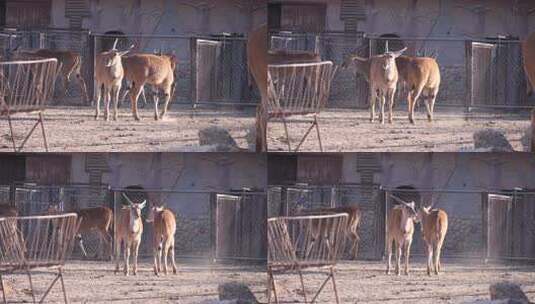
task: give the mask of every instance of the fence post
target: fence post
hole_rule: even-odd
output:
[[[210,204],[209,211],[210,233],[210,237],[211,259],[212,263],[216,263],[216,245],[217,247],[216,240],[217,218],[216,214],[217,210],[217,202],[216,195],[213,191],[209,193],[210,197],[209,196]]]
[[[196,46],[197,38],[192,36],[189,40],[190,46],[190,84],[191,104],[192,108],[195,108],[196,106],[198,96],[197,95],[197,75],[196,71],[197,59],[197,51]]]
[[[535,153],[535,108],[533,108],[531,114],[531,139],[530,137],[531,143],[531,152],[534,153]]]
[[[483,253],[483,262],[487,264],[489,256],[488,231],[488,221],[489,213],[488,215],[489,210],[489,206],[488,201],[489,193],[485,192],[482,192],[481,195],[482,202],[481,206],[482,214],[482,244],[484,248]]]
[[[465,108],[467,113],[471,112],[471,107],[473,102],[472,89],[473,84],[472,73],[472,58],[473,54],[472,49],[472,41],[466,40],[465,43],[465,76],[466,74],[465,83]]]

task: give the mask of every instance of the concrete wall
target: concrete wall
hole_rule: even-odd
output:
[[[118,30],[126,33],[153,34],[207,33],[236,32],[241,33],[248,32],[251,27],[266,22],[267,10],[260,0],[251,1],[245,0],[228,1],[224,0],[195,1],[183,0],[153,0],[149,1],[133,0],[88,0],[89,17],[83,19],[83,27],[96,32],[104,32],[114,30]],[[65,15],[65,0],[52,0],[51,27],[69,27],[69,21]]]
[[[204,213],[209,203],[209,193],[182,193],[186,191],[218,191],[227,192],[233,189],[239,189],[243,187],[265,189],[267,184],[266,165],[265,157],[259,154],[239,153],[222,154],[212,153],[124,153],[114,154],[107,154],[107,163],[109,170],[102,175],[102,183],[107,184],[114,188],[123,188],[131,186],[140,186],[145,189],[161,189],[176,190],[176,193],[164,194],[157,191],[147,193],[149,201],[166,204],[171,207],[175,206],[177,210],[186,214],[193,214]],[[89,174],[86,170],[86,160],[84,154],[74,154],[72,160],[71,183],[89,183]]]
[[[534,16],[527,13],[530,8],[535,8],[535,3],[520,0],[514,8],[508,0],[469,1],[429,0],[425,1],[403,0],[364,0],[367,19],[360,22],[358,29],[370,34],[396,33],[402,36],[462,36],[466,35],[477,36],[502,35],[506,34],[524,36],[529,32],[535,30]],[[344,23],[340,18],[342,0],[292,0],[292,2],[314,2],[327,4],[326,21],[327,30],[334,31],[344,31]]]

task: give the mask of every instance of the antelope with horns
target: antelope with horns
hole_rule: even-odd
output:
[[[130,92],[129,90],[133,115],[136,120],[140,120],[138,112],[137,102],[145,84],[151,85],[153,89],[163,91],[165,102],[161,114],[158,109],[159,98],[154,98],[154,119],[158,120],[164,117],[167,111],[169,102],[173,93],[175,85],[175,69],[178,62],[175,55],[138,54],[123,57],[122,61],[125,73],[125,79],[131,83]]]
[[[82,59],[80,54],[77,52],[66,50],[38,49],[36,50],[19,50],[18,49],[13,50],[15,57],[24,58],[26,57],[31,59],[40,58],[53,58],[57,59],[58,63],[61,67],[59,73],[62,80],[62,84],[65,91],[63,95],[67,96],[68,83],[70,83],[72,74],[74,73],[79,85],[83,100],[85,104],[89,103],[89,99],[86,84],[81,74]]]
[[[175,214],[169,209],[162,206],[152,206],[150,209],[149,214],[147,218],[147,222],[152,222],[153,226],[153,232],[154,240],[153,244],[154,262],[154,272],[156,276],[161,272],[162,256],[162,249],[163,251],[163,270],[166,275],[168,272],[168,255],[171,255],[171,262],[173,269],[173,273],[177,274],[177,269],[175,261],[175,242],[176,220]]]
[[[426,57],[421,57],[399,56],[396,60],[396,64],[399,76],[399,79],[407,84],[409,89],[407,100],[409,121],[414,125],[414,112],[415,106],[420,96],[424,98],[429,122],[433,121],[433,114],[436,97],[438,93],[441,80],[440,70],[438,64],[434,58]]]
[[[387,241],[386,248],[388,256],[388,260],[386,273],[390,275],[392,251],[392,243],[395,242],[396,252],[396,274],[399,275],[400,271],[401,256],[403,253],[405,260],[405,269],[404,271],[405,275],[409,275],[409,265],[410,249],[414,232],[414,225],[417,219],[417,214],[415,210],[415,202],[406,203],[399,200],[400,204],[391,209],[387,221]]]
[[[131,251],[133,251],[133,274],[136,275],[137,271],[138,252],[141,241],[141,237],[143,232],[143,223],[141,213],[146,204],[146,199],[141,203],[133,203],[123,192],[123,196],[128,204],[119,210],[119,213],[116,225],[115,257],[116,261],[115,273],[119,272],[119,259],[121,247],[121,244],[124,243],[124,273],[127,277],[129,274],[129,262]]]
[[[427,207],[423,206],[418,210],[418,221],[420,221],[424,241],[426,242],[428,259],[427,264],[427,274],[430,275],[432,270],[438,275],[441,269],[440,257],[441,251],[448,228],[448,215],[443,209],[432,209],[433,205]]]
[[[359,73],[365,75],[365,78],[368,80],[370,88],[370,121],[374,123],[375,117],[375,109],[376,101],[379,100],[380,110],[380,120],[381,124],[384,124],[384,108],[386,100],[388,100],[389,114],[389,123],[392,123],[393,119],[393,112],[394,98],[397,86],[398,77],[398,71],[396,65],[396,60],[406,49],[405,47],[401,50],[373,56],[367,59],[354,55],[349,58],[343,66],[346,67],[351,63],[353,63]]]
[[[96,106],[95,119],[98,119],[100,112],[100,103],[101,93],[104,97],[105,109],[104,113],[106,122],[109,118],[109,109],[110,99],[112,99],[114,106],[114,120],[117,120],[118,114],[118,103],[119,95],[124,75],[124,71],[121,58],[131,50],[134,46],[132,45],[129,50],[121,51],[116,50],[118,39],[116,39],[111,50],[102,52],[97,55],[95,61],[95,80],[96,84],[95,88],[96,98]]]
[[[75,236],[83,255],[87,258],[87,253],[83,241],[83,235],[93,231],[97,232],[101,241],[104,240],[107,256],[111,256],[112,252],[112,244],[113,238],[110,232],[110,230],[113,220],[113,212],[110,208],[102,206],[97,207],[86,208],[75,211],[77,213],[80,224],[76,236]],[[50,205],[48,209],[48,214],[58,214],[62,212],[60,204]]]

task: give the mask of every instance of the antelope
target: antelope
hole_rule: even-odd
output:
[[[396,65],[396,59],[408,48],[404,48],[401,50],[380,55],[376,55],[366,59],[353,54],[346,62],[353,62],[359,73],[368,76],[366,78],[370,85],[370,121],[373,123],[375,119],[375,107],[376,99],[380,99],[380,123],[384,125],[384,112],[385,100],[388,99],[389,115],[389,123],[393,122],[393,112],[394,99],[398,78],[398,71]],[[344,66],[348,67],[349,63],[347,63]]]
[[[418,219],[421,223],[422,234],[427,246],[427,253],[428,257],[427,266],[427,274],[430,275],[432,270],[438,275],[441,269],[440,258],[441,251],[446,233],[448,228],[448,215],[443,209],[432,209],[432,205],[427,207],[422,206],[418,211]]]
[[[414,124],[414,109],[420,96],[424,97],[427,113],[428,121],[433,122],[433,114],[436,97],[438,93],[441,80],[439,66],[434,58],[426,57],[421,57],[399,56],[396,60],[396,65],[400,80],[405,82],[409,88],[407,99],[408,107],[408,115],[410,123]]]
[[[177,274],[177,269],[175,261],[175,242],[176,222],[176,218],[173,212],[169,209],[162,206],[152,206],[147,217],[146,221],[153,224],[154,232],[153,252],[154,256],[154,272],[157,276],[161,270],[162,252],[163,249],[163,258],[164,264],[163,269],[165,274],[168,274],[168,255],[171,254],[171,262],[173,269],[173,273]]]
[[[95,64],[96,97],[96,108],[95,119],[98,119],[100,108],[100,104],[101,92],[104,96],[105,110],[105,120],[108,121],[109,117],[110,94],[114,105],[114,120],[117,120],[118,114],[118,103],[119,95],[124,75],[124,71],[121,58],[131,50],[134,46],[132,45],[128,50],[119,52],[116,48],[118,39],[116,39],[111,50],[99,53],[96,57]]]
[[[535,91],[535,32],[529,35],[522,43],[523,67],[526,75],[527,81],[526,80],[527,88],[527,93],[530,97]]]
[[[177,60],[175,55],[136,54],[121,58],[123,65],[126,79],[131,83],[130,94],[133,115],[135,120],[140,120],[138,112],[137,102],[145,84],[150,84],[153,88],[163,91],[165,100],[164,107],[160,115],[158,109],[159,98],[154,98],[155,111],[154,115],[155,121],[165,117],[171,96],[173,94],[175,83],[175,75],[174,71],[176,67]]]
[[[133,251],[133,274],[137,276],[138,253],[143,231],[143,224],[141,216],[141,212],[146,204],[146,199],[141,203],[133,203],[124,193],[123,196],[129,204],[122,208],[119,212],[116,228],[115,257],[116,261],[115,273],[119,272],[119,257],[121,249],[121,245],[124,241],[124,273],[127,277],[129,274],[129,262],[131,251]]]
[[[358,229],[360,225],[361,217],[361,213],[358,207],[352,206],[347,207],[320,208],[303,211],[301,211],[301,214],[312,215],[324,215],[331,214],[344,213],[348,214],[348,219],[347,226],[345,230],[346,236],[352,240],[352,243],[350,251],[352,255],[352,259],[356,259],[358,252],[358,246],[360,239],[358,233]],[[322,234],[319,230],[318,232],[314,234],[320,235]],[[327,228],[325,225],[323,228]]]
[[[400,276],[400,270],[401,256],[403,252],[405,259],[405,269],[404,271],[405,275],[409,275],[409,265],[410,247],[412,242],[414,231],[414,224],[417,219],[417,214],[415,210],[415,203],[413,202],[408,203],[400,202],[400,204],[391,209],[387,222],[387,241],[386,248],[388,256],[388,260],[386,274],[390,274],[392,251],[392,243],[395,242],[396,248],[396,274]]]
[[[98,233],[100,240],[105,240],[107,251],[111,254],[112,250],[111,246],[112,246],[113,237],[110,233],[110,229],[113,221],[113,211],[109,207],[99,206],[95,207],[81,209],[74,212],[78,215],[78,219],[81,221],[75,238],[78,242],[79,246],[84,257],[87,258],[88,256],[83,243],[83,239],[82,235],[94,231]],[[57,214],[61,213],[61,209],[60,204],[50,205],[48,209],[48,214]]]
[[[261,96],[261,102],[259,107],[257,107],[256,132],[256,150],[260,152],[267,150],[267,116],[264,107],[267,103],[267,68],[268,62],[267,55],[268,51],[267,24],[265,24],[249,33],[246,47],[247,49],[247,63],[248,69],[255,81]]]
[[[74,73],[79,85],[85,103],[89,103],[89,99],[87,91],[87,87],[83,78],[81,75],[81,68],[82,62],[81,55],[76,52],[68,50],[36,49],[38,50],[14,50],[15,54],[24,57],[53,58],[57,59],[58,63],[61,67],[60,72],[64,90],[65,90],[64,95],[67,96],[68,83],[70,83],[72,74]]]

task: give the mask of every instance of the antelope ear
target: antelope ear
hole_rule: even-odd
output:
[[[402,55],[405,50],[406,52],[407,48],[408,47],[404,47],[403,49],[393,52],[392,53],[393,57],[396,58]]]
[[[142,210],[146,205],[146,202],[148,201],[144,200],[143,202],[139,204],[139,208]]]
[[[412,201],[411,202],[407,204],[412,210],[415,210],[415,203],[416,202]]]

